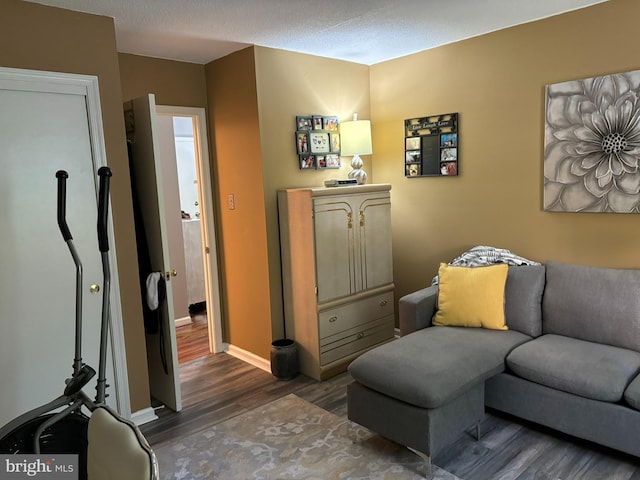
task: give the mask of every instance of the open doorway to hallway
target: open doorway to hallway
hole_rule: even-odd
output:
[[[180,260],[183,272],[172,279],[178,360],[179,365],[212,353],[222,351],[217,262],[215,249],[213,215],[213,198],[206,141],[204,110],[196,108],[157,106],[159,128],[161,132],[161,147],[168,157],[175,157],[175,169],[169,168],[169,175],[176,174],[177,198],[181,219],[173,241],[168,241],[173,264],[176,258]]]

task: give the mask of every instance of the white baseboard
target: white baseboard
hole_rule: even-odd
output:
[[[131,415],[131,420],[137,425],[139,426],[144,424],[158,419],[153,408],[149,407],[135,412]]]
[[[228,346],[227,353],[254,366],[270,373],[271,373],[271,365],[270,360],[267,360],[252,353],[237,347],[233,345],[229,344]]]
[[[178,327],[190,324],[192,323],[192,321],[191,317],[187,316],[188,317],[178,318],[180,319],[175,319],[175,326]]]

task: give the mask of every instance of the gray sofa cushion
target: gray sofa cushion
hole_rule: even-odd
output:
[[[543,332],[577,338],[640,351],[640,270],[609,269],[571,265],[548,262],[546,266],[546,284],[543,299]]]
[[[505,366],[504,360],[507,354],[518,345],[531,340],[529,336],[512,330],[503,331],[472,328],[436,326],[420,330],[369,351],[350,363],[349,370],[354,379],[369,388],[410,404],[426,408],[436,408],[463,393],[472,386],[504,370]]]
[[[631,383],[627,388],[625,392],[624,397],[628,404],[632,406],[635,410],[640,410],[640,375],[638,375]]]
[[[523,378],[549,387],[596,400],[614,402],[621,400],[627,386],[640,370],[640,353],[612,346],[599,344],[562,336],[549,334],[544,335],[513,350],[507,357],[507,366],[516,374]]]
[[[539,337],[542,332],[542,297],[545,284],[545,267],[541,265],[523,265],[519,266],[509,266],[505,290],[505,314],[507,327],[533,337]]]

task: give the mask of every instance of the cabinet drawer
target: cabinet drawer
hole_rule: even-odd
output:
[[[352,328],[343,335],[335,335],[326,339],[321,342],[320,355],[320,364],[325,365],[389,339],[393,338],[394,332],[393,315],[371,322],[365,326],[367,328]]]
[[[322,339],[383,317],[393,314],[393,291],[384,293],[326,310],[319,313],[319,337]]]

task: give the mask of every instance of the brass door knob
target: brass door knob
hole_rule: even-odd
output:
[[[170,271],[165,273],[165,277],[167,281],[170,281],[171,277],[176,277],[177,275],[177,271],[174,269],[173,269]]]
[[[90,287],[90,293],[93,294],[97,294],[100,290],[100,286],[96,284],[92,284]]]

